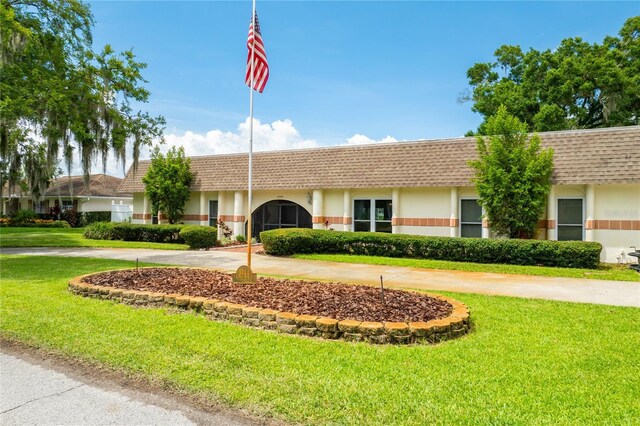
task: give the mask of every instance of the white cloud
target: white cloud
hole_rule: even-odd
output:
[[[161,151],[166,152],[172,146],[183,146],[187,156],[222,154],[230,153],[247,152],[249,144],[250,122],[248,117],[244,122],[239,124],[236,132],[226,132],[216,129],[209,131],[205,134],[201,134],[188,131],[182,135],[172,134],[165,135],[165,144],[161,147]],[[310,148],[318,146],[317,142],[312,139],[304,139],[293,125],[292,121],[288,119],[275,121],[270,124],[254,119],[253,138],[253,151],[267,151],[306,148]]]
[[[379,140],[372,139],[365,135],[360,134],[356,134],[351,137],[347,139],[345,144],[341,145],[359,145],[366,144],[379,143],[398,142],[397,139],[389,135]]]
[[[223,131],[215,128],[203,134],[189,131],[182,134],[172,133],[165,134],[165,143],[159,146],[162,152],[166,152],[172,147],[184,147],[186,156],[212,155],[247,152],[249,143],[249,117],[244,122],[240,123],[235,131]],[[253,142],[254,151],[265,151],[312,148],[320,145],[313,139],[304,139],[289,119],[277,120],[271,123],[262,123],[254,117]],[[355,134],[340,145],[355,145],[394,142],[398,142],[396,138],[389,136],[376,140],[362,134]],[[107,174],[123,177],[122,165],[117,163],[113,155],[109,154],[106,170]],[[92,168],[92,173],[102,173],[102,163],[100,159]],[[150,158],[150,149],[143,148],[140,155],[141,160]],[[76,158],[72,170],[72,174],[77,175],[82,173]],[[132,154],[130,148],[127,153],[126,164],[128,168],[132,163]]]

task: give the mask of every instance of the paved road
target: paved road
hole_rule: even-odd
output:
[[[398,288],[411,288],[497,295],[622,306],[640,307],[640,282],[613,281],[529,276],[457,271],[432,270],[387,266],[350,264],[282,258],[260,255],[254,255],[252,259],[254,272],[261,274],[358,283],[378,284],[380,275],[384,277],[385,285]],[[201,251],[183,251],[131,249],[75,248],[3,248],[1,252],[7,254],[17,254],[105,258],[159,263],[164,264],[209,267],[227,271],[234,271],[246,261],[245,253],[221,250]]]
[[[35,362],[32,356],[25,355],[28,360],[21,359],[21,355],[11,355],[0,352],[0,425],[177,425],[250,425],[249,421],[242,417],[229,413],[208,413],[198,410],[172,399],[145,392],[126,389],[112,383],[107,384],[103,381],[94,377],[88,380],[73,373],[75,377],[53,370],[50,365],[42,366]]]

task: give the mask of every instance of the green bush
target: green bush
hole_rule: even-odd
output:
[[[81,226],[86,226],[98,222],[111,222],[111,211],[95,211],[93,212],[82,212],[81,222]]]
[[[69,228],[71,227],[66,221],[62,220],[34,219],[25,219],[23,218],[21,222],[16,222],[10,218],[0,218],[0,227],[26,227],[49,228]]]
[[[67,222],[72,227],[79,227],[81,226],[82,214],[78,212],[74,209],[67,209],[61,213],[61,219]]]
[[[37,214],[31,210],[18,210],[11,216],[11,220],[15,225],[20,224],[27,222],[32,222],[38,218]]]
[[[141,225],[125,223],[97,222],[86,227],[84,234],[85,238],[94,239],[114,240],[148,242],[171,243],[184,243],[184,240],[179,236],[181,229],[186,225]]]
[[[570,241],[565,242],[537,240],[461,238],[418,236],[400,234],[345,232],[305,229],[280,229],[262,232],[260,236],[266,254],[281,256],[306,253],[345,254],[413,258],[486,263],[583,268],[597,268],[602,247],[600,243],[594,242]]]
[[[116,234],[114,230],[114,224],[109,222],[95,222],[86,227],[83,235],[85,238],[99,240],[116,240]]]
[[[179,233],[180,236],[190,247],[195,249],[212,247],[216,245],[217,239],[217,230],[215,227],[201,226],[185,226]]]

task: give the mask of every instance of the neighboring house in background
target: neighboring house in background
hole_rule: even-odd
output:
[[[475,137],[454,139],[347,146],[256,153],[253,159],[253,203],[247,209],[247,154],[191,157],[191,169],[194,174],[191,197],[186,206],[184,223],[215,226],[217,219],[221,219],[233,229],[234,235],[245,234],[246,220],[249,210],[252,215],[252,236],[263,230],[291,227],[323,228],[327,225],[337,230],[389,232],[420,235],[476,237],[489,238],[492,233],[477,201],[478,197],[472,182],[473,172],[468,166],[468,161],[477,158]],[[640,246],[640,126],[541,133],[542,146],[554,148],[554,176],[545,216],[541,217],[537,238],[552,240],[576,240],[597,241],[603,244],[602,261],[613,262],[631,246]],[[135,174],[131,168],[119,190],[134,194],[134,223],[151,223],[151,207],[144,195],[142,179],[149,166],[150,161],[141,161]]]
[[[104,174],[90,174],[89,186],[85,187],[84,176],[61,177],[53,180],[44,194],[43,200],[39,203],[33,203],[29,193],[23,193],[17,186],[15,193],[7,194],[6,187],[3,193],[2,206],[3,214],[10,214],[21,209],[29,209],[41,214],[48,214],[50,208],[58,206],[61,210],[74,209],[79,212],[112,211],[112,205],[129,205],[133,203],[132,193],[122,193],[118,192],[124,179]]]

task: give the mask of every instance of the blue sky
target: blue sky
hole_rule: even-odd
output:
[[[257,8],[270,66],[270,79],[264,92],[255,96],[255,118],[260,121],[255,134],[257,149],[322,146],[371,141],[429,139],[460,136],[480,123],[482,117],[472,112],[470,103],[459,105],[457,96],[467,88],[466,70],[477,62],[491,61],[493,52],[504,43],[541,50],[556,47],[563,38],[579,36],[590,42],[601,42],[605,35],[616,35],[626,19],[640,13],[640,2],[447,2],[407,1],[258,1]],[[95,21],[94,40],[96,47],[109,43],[119,50],[133,48],[138,58],[149,65],[144,72],[152,97],[144,109],[167,118],[167,144],[185,146],[189,155],[240,151],[246,148],[249,89],[244,84],[247,30],[251,11],[251,1],[91,1]]]

